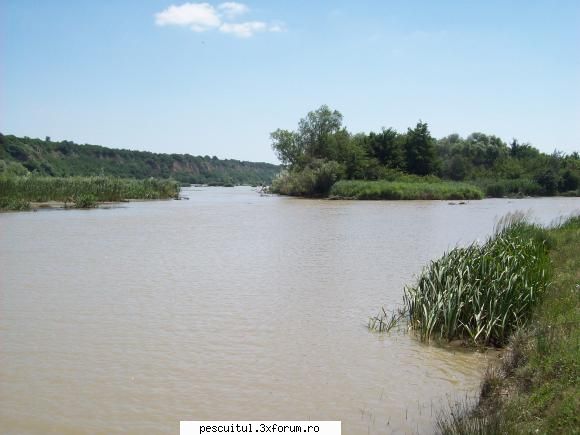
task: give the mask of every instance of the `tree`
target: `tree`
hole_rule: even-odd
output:
[[[340,131],[342,126],[342,114],[336,110],[332,111],[327,105],[322,105],[319,109],[309,112],[306,117],[301,119],[298,126],[298,137],[303,146],[307,156],[312,159],[328,159],[331,152],[329,148],[329,136]]]
[[[318,109],[310,112],[303,118],[299,122],[297,131],[291,131],[279,129],[271,133],[272,147],[283,164],[290,167],[303,168],[315,159],[331,160],[336,152],[333,146],[336,142],[332,137],[338,134],[344,135],[346,131],[342,129],[342,115],[336,110],[332,111],[328,106],[324,105]]]
[[[383,128],[380,133],[369,133],[366,143],[369,154],[377,159],[382,165],[397,169],[403,169],[405,165],[405,158],[402,145],[398,140],[398,134],[394,129],[390,128],[387,129]]]
[[[405,145],[406,163],[406,167],[409,172],[419,175],[426,175],[434,173],[438,165],[435,149],[435,142],[430,134],[427,123],[419,121],[414,129],[409,128],[406,137]]]
[[[304,154],[304,149],[297,133],[286,130],[278,129],[270,134],[272,142],[272,147],[281,163],[286,166],[294,166],[299,164]]]

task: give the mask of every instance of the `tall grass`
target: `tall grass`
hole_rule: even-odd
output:
[[[482,191],[477,187],[466,183],[452,182],[427,182],[415,181],[411,182],[399,181],[387,181],[383,180],[375,181],[351,180],[342,180],[333,185],[330,192],[331,197],[368,200],[435,200],[439,199],[444,200],[457,200],[482,199],[484,195]]]
[[[538,302],[549,284],[551,268],[548,253],[548,239],[542,229],[517,216],[506,219],[498,228],[495,234],[482,245],[473,244],[465,248],[455,248],[427,266],[420,276],[416,285],[405,287],[404,301],[411,329],[415,330],[422,340],[441,339],[463,339],[475,344],[503,346],[512,333],[528,321],[533,308]]]
[[[110,177],[68,177],[64,178],[54,177],[25,176],[17,177],[0,176],[0,202],[7,204],[17,201],[43,202],[48,201],[77,202],[88,203],[92,201],[119,201],[127,199],[161,199],[177,197],[179,191],[179,185],[175,181],[169,180],[148,179],[144,180],[125,179]]]
[[[534,433],[551,434],[577,433],[580,426],[580,385],[578,381],[580,369],[580,257],[580,217],[576,216],[555,224],[547,230],[550,237],[550,256],[553,267],[552,283],[541,301],[533,311],[531,320],[526,327],[517,330],[510,339],[500,365],[486,371],[477,403],[461,403],[440,414],[437,423],[438,432],[442,434]]]
[[[530,179],[522,178],[520,179],[482,179],[474,180],[475,185],[476,184],[484,190],[487,197],[521,196],[540,196],[546,193],[538,183]]]

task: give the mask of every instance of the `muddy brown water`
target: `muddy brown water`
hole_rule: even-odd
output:
[[[8,434],[179,433],[179,420],[342,420],[344,434],[431,432],[435,413],[450,400],[476,392],[487,359],[494,356],[424,345],[406,333],[379,335],[367,332],[366,321],[382,307],[392,308],[401,302],[403,284],[412,282],[424,264],[449,249],[489,235],[498,217],[517,210],[529,211],[543,224],[580,209],[576,198],[558,198],[472,201],[464,205],[450,205],[445,201],[376,202],[309,200],[260,196],[249,188],[190,188],[183,191],[191,200],[132,203],[106,210],[66,210],[0,214],[0,432]]]

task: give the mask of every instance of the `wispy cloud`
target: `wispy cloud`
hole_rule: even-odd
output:
[[[250,10],[248,6],[244,4],[235,2],[226,2],[220,4],[216,7],[208,3],[186,3],[179,5],[172,5],[160,12],[155,14],[155,23],[159,26],[178,26],[187,27],[196,32],[203,32],[216,29],[223,33],[230,34],[240,38],[248,38],[259,32],[279,32],[284,30],[284,26],[281,22],[268,23],[261,21],[231,22],[236,18],[242,15],[247,14]]]
[[[249,8],[245,4],[234,2],[226,2],[219,5],[218,7],[223,13],[227,18],[232,19],[236,17],[244,14],[248,12]]]
[[[155,19],[156,24],[160,26],[173,25],[190,27],[193,31],[202,32],[220,26],[221,20],[214,7],[207,3],[186,3],[178,6],[172,5],[163,11],[156,14]]]

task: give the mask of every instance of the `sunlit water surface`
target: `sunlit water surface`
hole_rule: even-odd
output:
[[[486,362],[495,352],[482,354],[423,345],[408,334],[377,335],[366,330],[366,320],[383,306],[391,309],[401,302],[403,285],[412,281],[425,263],[451,248],[489,235],[498,217],[517,210],[528,211],[543,224],[579,209],[579,200],[566,198],[474,201],[464,205],[449,205],[446,201],[404,202],[352,202],[263,197],[248,188],[193,188],[183,191],[190,201],[137,202],[110,209],[1,214],[0,221],[0,432],[11,434],[41,434],[120,433],[177,434],[180,420],[342,420],[344,434],[430,432],[436,412],[451,399],[475,393]]]

